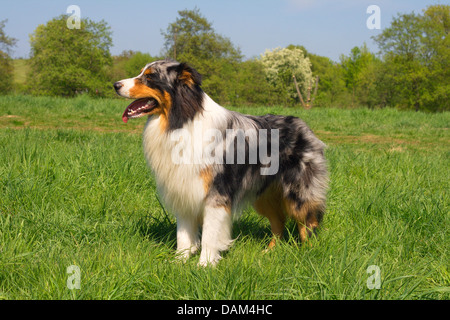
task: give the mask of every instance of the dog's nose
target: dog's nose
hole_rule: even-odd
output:
[[[115,82],[113,86],[114,86],[115,90],[117,91],[124,86],[123,85],[121,82]]]

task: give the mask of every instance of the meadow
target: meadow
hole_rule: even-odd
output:
[[[376,110],[319,108],[310,110],[278,107],[232,107],[238,111],[251,114],[291,114],[302,118],[328,146],[326,153],[330,174],[327,209],[321,229],[309,246],[300,244],[295,224],[289,223],[284,238],[273,251],[262,253],[271,238],[269,223],[250,208],[233,225],[234,244],[216,268],[198,268],[198,254],[185,263],[175,262],[176,226],[174,217],[160,204],[153,179],[146,165],[141,144],[141,136],[145,118],[122,123],[121,116],[127,102],[122,99],[94,99],[84,96],[71,99],[19,95],[0,97],[0,299],[320,299],[450,299],[449,242],[450,113],[429,114],[389,109]],[[78,266],[80,270],[80,289],[68,289],[69,266]],[[369,267],[375,265],[380,269],[380,289],[371,288]]]

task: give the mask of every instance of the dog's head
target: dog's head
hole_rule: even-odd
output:
[[[126,98],[135,99],[125,110],[122,117],[122,121],[126,122],[131,118],[136,118],[148,115],[160,115],[164,116],[170,127],[180,127],[180,121],[193,118],[196,112],[202,109],[201,98],[201,77],[198,72],[186,64],[170,60],[161,60],[147,64],[136,77],[122,80],[114,83],[114,88],[119,95]]]

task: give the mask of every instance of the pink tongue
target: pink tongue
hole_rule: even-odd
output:
[[[148,99],[139,99],[134,101],[125,109],[125,110],[122,116],[122,119],[124,123],[127,123],[128,121],[128,113],[130,109],[136,109],[140,107],[145,105],[147,103]]]

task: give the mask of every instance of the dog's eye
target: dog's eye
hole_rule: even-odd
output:
[[[155,73],[149,73],[145,75],[147,80],[157,80],[158,78],[157,74]]]

